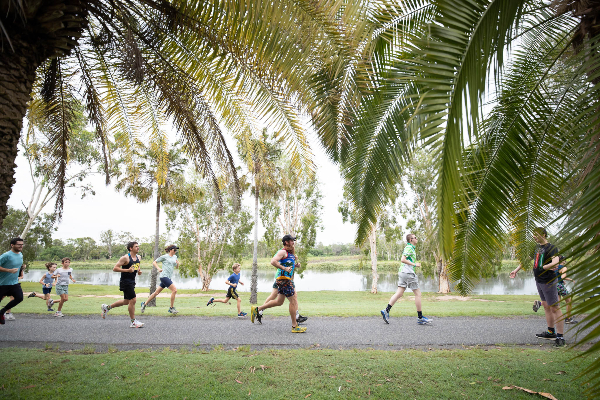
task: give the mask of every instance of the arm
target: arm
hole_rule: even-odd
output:
[[[179,268],[180,264],[178,258],[176,261],[176,268]]]
[[[573,279],[569,278],[565,278],[562,280],[574,282]]]
[[[113,269],[114,272],[134,272],[134,270],[133,266],[129,268],[125,269],[121,267],[128,263],[128,257],[126,256],[122,256],[118,261]]]
[[[3,272],[14,273],[16,273],[20,270],[17,268],[8,269],[1,267],[0,266],[0,271]]]
[[[70,278],[73,283],[76,283],[76,281],[73,277],[73,275],[71,272]]]
[[[544,270],[548,270],[552,269],[559,264],[559,256],[554,256],[552,259],[551,263],[544,265],[543,268]]]
[[[44,286],[46,286],[45,282],[44,284],[45,275],[43,275],[39,282],[41,284]]]
[[[276,255],[272,258],[271,263],[271,265],[279,269],[286,270],[284,271],[289,272],[291,271],[291,267],[284,267],[280,264],[280,260],[281,260],[286,257],[286,252],[285,250],[281,250],[276,253]]]
[[[228,280],[225,281],[226,285],[228,285],[233,287],[237,287],[237,284],[233,284]]]
[[[519,266],[514,270],[510,272],[509,277],[511,278],[515,278],[517,273],[521,270],[522,266],[520,263]]]
[[[402,255],[401,262],[408,265],[415,267],[420,267],[421,265],[421,263],[417,262],[418,263],[413,263],[409,260],[407,259],[405,255]]]
[[[243,285],[245,284],[241,281],[239,281],[239,284]]]
[[[153,261],[152,265],[159,271],[157,272],[162,272],[162,270],[158,265],[156,261],[157,260]]]

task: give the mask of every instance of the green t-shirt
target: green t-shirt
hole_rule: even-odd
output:
[[[159,276],[159,278],[166,277],[170,279],[172,276],[177,260],[177,255],[172,256],[165,254],[155,260],[157,264],[162,262],[162,271]]]
[[[416,263],[416,251],[415,246],[410,243],[408,243],[405,247],[403,251],[402,256],[405,256],[407,260],[408,260],[413,263]],[[414,267],[410,265],[403,263],[402,262],[402,266],[399,270],[399,273],[402,272],[414,273]]]

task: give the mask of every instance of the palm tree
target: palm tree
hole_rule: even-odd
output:
[[[253,178],[254,185],[253,189],[255,202],[254,223],[254,238],[250,304],[257,304],[258,246],[258,234],[259,198],[272,197],[276,193],[278,172],[276,162],[281,152],[281,143],[272,143],[269,139],[266,129],[263,129],[262,136],[258,138],[250,137],[246,135],[241,135],[237,138],[239,153]]]
[[[138,143],[136,154],[142,161],[137,164],[134,170],[128,169],[126,162],[124,162],[126,170],[115,186],[118,191],[122,191],[127,196],[131,196],[140,202],[148,202],[156,193],[155,240],[153,254],[154,260],[160,256],[159,246],[159,225],[161,205],[165,203],[176,204],[193,203],[199,194],[195,187],[183,188],[184,174],[188,161],[183,158],[183,151],[177,142],[166,151],[162,145],[145,147],[142,143]],[[152,267],[151,271],[150,294],[156,290],[157,270]],[[155,302],[151,301],[147,306],[155,306]],[[125,154],[124,158],[132,157],[132,154]]]
[[[49,133],[53,156],[52,161],[59,187],[63,186],[73,108],[76,99],[82,99],[104,154],[107,179],[110,156],[107,144],[112,134],[120,147],[131,153],[137,138],[147,143],[160,134],[161,124],[169,120],[181,136],[188,156],[217,189],[216,176],[224,171],[236,182],[237,174],[221,126],[231,132],[254,130],[255,121],[261,120],[285,137],[296,167],[311,167],[311,153],[300,118],[301,114],[312,114],[313,118],[324,119],[319,112],[336,103],[337,94],[328,90],[345,60],[344,56],[357,36],[342,32],[346,25],[361,33],[366,0],[348,5],[332,0],[317,3],[300,0],[265,2],[260,0],[207,2],[199,0],[59,0],[37,1],[5,0],[0,3],[0,92],[6,101],[0,102],[0,224],[6,213],[6,204],[14,183],[14,162],[23,121],[31,96],[42,101],[44,115],[52,129]],[[315,101],[315,91],[327,94],[323,101]],[[57,211],[62,209],[61,191],[57,197]],[[135,159],[130,159],[130,168],[134,169]]]

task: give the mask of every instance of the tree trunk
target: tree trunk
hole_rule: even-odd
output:
[[[437,267],[439,279],[439,288],[438,293],[451,293],[450,287],[449,280],[447,273],[447,265],[441,257],[437,262]]]
[[[156,215],[155,238],[154,248],[153,255],[153,261],[159,257],[159,231],[160,205],[160,195],[158,189],[157,192]],[[158,270],[151,265],[150,295],[156,291],[157,282]],[[146,304],[146,306],[152,307],[156,306],[156,298]]]
[[[251,285],[251,291],[250,304],[257,304],[257,273],[258,239],[258,228],[259,206],[259,193],[258,189],[255,184],[255,202],[254,235],[253,258],[252,270]]]
[[[372,282],[371,293],[376,294],[377,292],[378,277],[377,268],[377,251],[376,244],[377,232],[377,228],[376,224],[373,226],[369,236],[370,251],[372,271]]]

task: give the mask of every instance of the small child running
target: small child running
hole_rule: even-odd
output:
[[[416,262],[416,245],[418,241],[417,237],[413,234],[409,233],[406,237],[407,242],[402,255],[401,261],[404,265],[399,272],[399,280],[397,292],[391,298],[385,310],[381,310],[381,314],[386,324],[389,324],[389,313],[393,305],[400,299],[407,288],[411,289],[415,296],[415,301],[418,317],[417,323],[423,325],[431,323],[432,319],[422,315],[421,300],[421,292],[419,288],[418,278],[414,270],[415,267],[420,267],[421,264]]]
[[[564,264],[565,256],[559,256],[559,264],[556,271],[557,286],[557,290],[559,295],[560,300],[565,300],[567,308],[567,311],[565,317],[565,324],[575,324],[578,322],[571,316],[572,310],[572,300],[569,292],[564,282],[565,281],[569,281],[573,282],[574,281],[566,276],[567,268]]]
[[[207,306],[208,306],[216,302],[224,303],[228,303],[230,300],[232,298],[237,300],[238,317],[243,318],[248,314],[241,311],[241,300],[236,290],[238,284],[245,285],[240,279],[240,274],[241,266],[238,262],[232,265],[233,272],[228,278],[225,282],[229,287],[225,299],[216,299],[213,297],[208,301]]]
[[[170,245],[165,248],[166,254],[159,257],[153,262],[153,266],[160,272],[159,278],[160,280],[160,284],[156,291],[150,295],[146,301],[141,303],[141,313],[145,312],[146,304],[153,300],[164,288],[168,288],[171,292],[171,305],[168,312],[176,315],[178,312],[174,307],[174,303],[177,292],[176,287],[172,281],[171,278],[175,268],[179,268],[179,263],[176,254],[178,247],[174,245]],[[160,261],[162,264],[162,269],[157,265]]]
[[[28,296],[29,298],[36,297],[45,300],[47,305],[48,311],[53,311],[52,306],[55,302],[50,298],[53,284],[57,277],[55,274],[57,267],[56,263],[49,262],[45,264],[48,272],[43,275],[39,282],[42,286],[42,291],[43,295],[33,292]]]
[[[7,309],[4,315],[5,319],[6,320],[10,320],[14,321],[16,319],[11,309]],[[24,277],[24,265],[22,265],[20,269],[18,279],[19,281],[23,279]],[[14,301],[14,297],[10,296],[10,301]],[[1,297],[0,300],[1,302],[4,297]]]
[[[67,256],[61,260],[62,268],[55,270],[56,280],[56,291],[60,298],[58,309],[54,315],[56,317],[64,317],[62,310],[64,303],[68,301],[68,297],[69,279],[73,283],[77,283],[73,276],[73,270],[70,266],[71,260]]]

